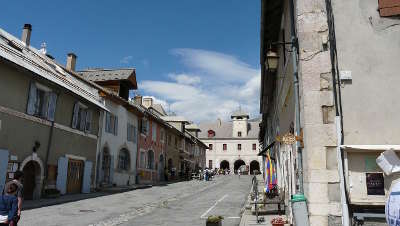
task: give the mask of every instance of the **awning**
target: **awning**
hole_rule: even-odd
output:
[[[343,149],[347,150],[351,150],[358,151],[356,150],[363,151],[383,151],[387,150],[392,149],[396,151],[400,151],[400,145],[341,145],[340,147]]]
[[[265,153],[266,151],[270,149],[270,148],[274,146],[275,142],[274,140],[272,143],[271,143],[260,152],[259,151],[258,156],[266,156]]]

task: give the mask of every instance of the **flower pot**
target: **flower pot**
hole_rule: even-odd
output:
[[[220,222],[206,222],[206,226],[222,226],[222,221],[218,221]]]
[[[272,226],[284,226],[284,224],[282,223],[272,223]]]

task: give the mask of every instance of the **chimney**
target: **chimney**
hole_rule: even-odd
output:
[[[77,56],[73,53],[68,53],[67,57],[67,61],[66,68],[71,71],[75,71],[76,61]]]
[[[149,97],[145,97],[147,98],[143,98],[143,107],[144,105],[147,109],[148,108],[153,106],[153,98]]]
[[[138,95],[137,94],[134,98],[134,103],[140,105],[142,105],[142,96]]]
[[[24,24],[21,40],[21,41],[25,43],[26,46],[29,46],[30,44],[30,40],[32,28],[32,25],[30,24]]]

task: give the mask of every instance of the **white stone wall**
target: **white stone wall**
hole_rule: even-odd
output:
[[[118,117],[118,132],[116,136],[105,131],[105,118],[103,115],[102,122],[102,130],[99,153],[103,152],[104,148],[107,147],[110,153],[113,157],[114,163],[113,175],[111,176],[113,179],[112,183],[119,185],[135,184],[136,169],[137,147],[137,143],[131,142],[132,141],[127,141],[127,123],[129,123],[136,126],[137,134],[138,136],[138,117],[134,114],[126,110],[123,106],[116,104],[110,100],[106,100],[106,105],[110,112]],[[118,169],[118,157],[119,151],[124,148],[127,149],[130,155],[130,169],[127,171],[122,171]],[[100,159],[99,165],[100,169],[102,160]],[[137,137],[137,142],[138,142],[139,137]]]
[[[233,118],[232,136],[234,137],[238,137],[238,132],[241,132],[242,136],[243,137],[247,137],[248,127],[247,129],[248,124],[248,120],[246,118],[240,119]]]
[[[254,160],[258,161],[261,170],[262,162],[262,157],[258,156],[257,155],[259,151],[259,144],[257,139],[204,139],[202,140],[206,145],[213,144],[213,150],[206,149],[206,166],[209,167],[209,160],[213,160],[213,168],[219,168],[222,161],[225,160],[229,162],[231,173],[234,169],[234,162],[237,160],[243,160],[246,165],[250,165],[250,162]],[[237,146],[239,143],[242,146],[241,151],[237,150]],[[223,150],[223,144],[227,144],[227,150]],[[256,144],[256,150],[252,150],[253,144]]]

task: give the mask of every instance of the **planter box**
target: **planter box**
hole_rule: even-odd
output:
[[[222,226],[222,221],[215,223],[206,222],[206,226]]]

